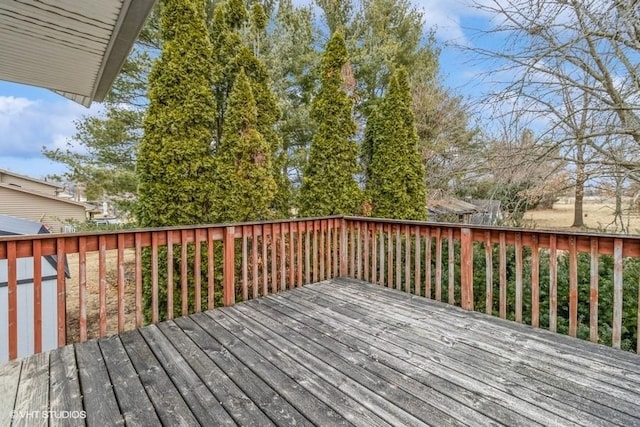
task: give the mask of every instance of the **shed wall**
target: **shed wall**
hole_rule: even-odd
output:
[[[24,357],[34,353],[34,311],[33,257],[17,259],[17,271],[18,287],[17,296],[18,304],[17,308],[18,322],[18,357]],[[42,351],[57,349],[57,282],[55,278],[56,270],[42,257],[42,278],[55,277],[42,282],[41,316],[42,320]],[[7,260],[0,260],[0,362],[7,361],[9,357],[8,346],[8,288],[6,284],[8,279]]]

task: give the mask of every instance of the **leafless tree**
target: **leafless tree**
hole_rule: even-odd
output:
[[[497,67],[491,70],[491,76],[510,76],[505,80],[495,82],[502,83],[502,92],[508,98],[521,95],[537,96],[546,99],[556,96],[558,88],[570,88],[587,93],[593,100],[586,108],[595,114],[612,114],[618,120],[606,120],[606,126],[595,128],[588,137],[613,134],[628,135],[640,145],[640,0],[485,0],[474,2],[476,8],[496,18],[497,26],[487,31],[493,36],[503,37],[506,42],[497,49],[472,47],[473,51],[485,58],[492,59]],[[530,90],[531,85],[537,86],[535,93]]]
[[[638,156],[612,150],[606,141],[632,139],[640,149],[640,4],[637,0],[479,0],[474,2],[475,7],[494,18],[495,27],[486,32],[493,37],[503,37],[504,43],[498,49],[473,46],[467,48],[484,60],[490,60],[492,67],[486,77],[494,85],[489,97],[500,102],[497,115],[524,118],[533,121],[542,140],[552,141],[556,146],[548,152],[556,152],[574,164],[576,205],[573,226],[583,226],[582,203],[585,182],[589,179],[589,165],[596,164],[600,167],[627,168],[630,177],[637,179]]]

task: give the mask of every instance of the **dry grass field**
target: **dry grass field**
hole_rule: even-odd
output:
[[[555,229],[570,229],[573,222],[574,212],[574,202],[572,198],[564,198],[553,205],[553,209],[533,210],[526,213],[524,226],[528,228]],[[583,210],[586,229],[591,231],[614,232],[624,232],[619,220],[616,224],[614,215],[615,207],[614,200],[592,197],[585,199]],[[630,209],[630,200],[623,200],[623,213],[624,229],[633,234],[640,234],[640,213],[636,208]]]

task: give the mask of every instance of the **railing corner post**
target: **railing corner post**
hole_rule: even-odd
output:
[[[472,231],[468,228],[462,228],[461,231],[461,305],[463,309],[470,310],[474,310],[473,283],[473,248]]]
[[[231,306],[235,304],[235,227],[231,226],[224,228],[223,245],[224,249],[223,264],[223,306]]]

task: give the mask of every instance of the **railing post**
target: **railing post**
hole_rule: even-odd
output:
[[[224,232],[223,245],[224,249],[223,264],[223,302],[224,306],[232,306],[235,302],[235,227],[231,226],[232,227],[225,227]]]
[[[17,250],[15,241],[9,241],[6,246],[7,249],[8,281],[8,343],[9,359],[12,360],[18,358],[18,316],[17,309],[18,305],[17,288],[18,279],[17,278]]]
[[[347,246],[347,234],[346,225],[347,223],[345,218],[341,218],[340,227],[341,232],[340,236],[340,267],[339,265],[340,276],[345,277],[348,275],[347,269],[348,265]]]
[[[66,346],[66,280],[65,271],[66,261],[65,242],[64,238],[58,238],[56,243],[57,259],[57,301],[58,333],[58,347]]]
[[[474,306],[473,289],[473,248],[472,233],[470,229],[466,228],[462,228],[461,231],[461,305],[463,309],[469,310],[473,310]]]

